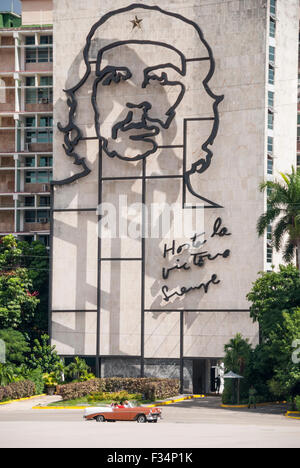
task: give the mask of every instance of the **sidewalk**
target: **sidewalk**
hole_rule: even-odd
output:
[[[6,404],[4,404],[0,405],[0,415],[2,412],[9,411],[14,411],[19,410],[21,411],[28,410],[32,409],[33,406],[39,406],[37,405],[47,406],[47,405],[61,400],[61,397],[57,395],[53,395],[55,396],[38,396],[27,400],[21,401],[17,401]]]

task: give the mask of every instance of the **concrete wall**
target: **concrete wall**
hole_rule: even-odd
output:
[[[27,25],[47,25],[52,24],[53,20],[53,4],[52,0],[22,0],[22,24],[26,26]]]
[[[176,242],[176,248],[189,240],[189,235],[169,237],[166,233],[145,240],[144,271],[141,264],[142,243],[139,237],[134,240],[128,236],[102,240],[101,258],[114,260],[101,262],[100,283],[100,351],[103,356],[139,356],[141,351],[141,329],[144,328],[144,352],[147,359],[178,359],[180,355],[180,310],[192,311],[184,314],[185,357],[222,357],[225,343],[239,331],[254,344],[258,341],[258,331],[250,319],[246,297],[258,272],[264,268],[265,241],[256,237],[256,221],[265,208],[265,196],[259,193],[258,186],[266,174],[267,105],[266,100],[266,86],[268,42],[268,2],[264,0],[217,2],[175,0],[171,5],[165,1],[160,7],[182,15],[198,23],[215,57],[215,72],[208,85],[215,95],[225,95],[224,101],[219,105],[220,127],[212,148],[214,154],[210,168],[202,174],[194,174],[191,178],[192,189],[202,196],[221,205],[222,209],[215,208],[191,210],[202,223],[206,242],[204,250],[213,255],[230,250],[230,256],[205,261],[205,267],[191,266],[188,254],[163,258],[164,247]],[[96,60],[98,48],[118,40],[152,40],[171,43],[188,57],[187,74],[181,81],[186,87],[185,96],[168,131],[162,131],[157,139],[160,146],[169,146],[149,156],[146,162],[146,176],[164,176],[146,181],[144,194],[148,208],[153,203],[180,204],[172,221],[172,230],[181,212],[183,193],[182,180],[168,177],[183,174],[183,149],[171,147],[186,144],[186,168],[190,167],[206,154],[202,146],[212,131],[213,120],[195,120],[214,118],[212,96],[206,93],[202,82],[209,71],[209,62],[192,60],[207,56],[208,50],[193,29],[155,12],[140,9],[122,13],[94,33],[90,58]],[[54,209],[67,211],[54,213],[53,288],[53,342],[61,354],[82,353],[92,355],[96,353],[97,268],[97,217],[95,212],[83,210],[96,208],[98,201],[99,144],[97,140],[83,140],[76,147],[77,154],[86,159],[91,171],[88,176],[68,185],[55,188]],[[112,8],[110,1],[80,1],[54,0],[55,61],[54,66],[54,121],[68,124],[68,110],[64,90],[75,86],[85,74],[82,53],[86,37],[94,23]],[[136,89],[125,83],[100,88],[96,98],[99,106],[102,136],[123,114],[124,103],[149,99],[153,105],[151,112],[163,114],[177,96],[174,88],[167,90],[157,84],[149,95],[147,88]],[[142,202],[142,163],[110,158],[103,152],[101,167],[103,178],[127,177],[117,181],[106,180],[102,183],[101,200],[117,207],[117,218],[122,214],[118,205],[119,196],[128,197],[129,203]],[[106,64],[130,65],[134,75],[147,66],[176,61],[175,55],[161,48],[154,53],[151,47],[132,44],[119,50],[119,54],[107,56]],[[82,88],[76,92],[77,101],[76,122],[84,137],[96,137],[91,97],[95,70],[92,64],[92,73]],[[63,135],[56,129],[54,141],[54,181],[70,177],[82,170],[62,151]],[[292,19],[292,33],[277,47],[291,47],[290,68],[284,77],[295,81],[295,25]],[[207,294],[202,290],[192,290],[181,296],[175,295],[166,303],[162,288],[170,294],[208,282],[215,273],[220,283],[209,286]],[[188,271],[173,271],[167,280],[162,280],[162,268],[174,267],[177,259],[190,265]],[[218,216],[231,235],[211,237]],[[186,202],[199,208],[199,199],[187,192]],[[131,27],[135,14],[142,20],[142,29]],[[286,128],[294,125],[294,114],[286,114]],[[128,2],[119,0],[112,5],[115,9],[127,6]],[[140,226],[142,216],[139,212],[135,222]],[[293,131],[288,136],[284,133],[282,142],[291,137]],[[288,100],[293,108],[294,93]],[[290,14],[295,16],[295,1]],[[156,5],[155,1],[149,0],[146,5]],[[191,119],[184,128],[183,119]],[[133,145],[131,155],[139,151]],[[146,282],[142,289],[141,278]]]

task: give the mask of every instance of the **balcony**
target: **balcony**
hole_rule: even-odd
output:
[[[51,72],[53,68],[53,52],[52,45],[40,45],[37,47],[29,46],[25,46],[25,58],[24,71],[37,71],[35,72],[43,71],[47,71]]]
[[[29,223],[25,222],[24,225],[24,231],[22,231],[26,233],[37,232],[49,232],[50,230],[50,223],[36,223],[38,222],[33,223]]]
[[[10,233],[14,232],[15,228],[14,221],[14,212],[12,211],[1,211],[0,214],[0,232],[3,233]]]
[[[42,86],[38,87],[25,87],[25,112],[44,112],[46,113],[53,112],[53,90],[52,86]]]

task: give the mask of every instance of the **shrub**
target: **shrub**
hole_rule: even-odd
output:
[[[24,398],[34,396],[36,392],[35,384],[32,381],[28,380],[22,380],[24,381],[15,382],[8,385],[4,387],[0,387],[0,398],[1,400],[5,399],[10,400]]]
[[[100,379],[95,379],[84,382],[73,383],[57,386],[57,394],[61,395],[64,401],[83,397],[93,393],[105,392],[114,393],[124,390],[131,394],[135,394],[138,393],[143,395],[145,399],[164,399],[178,395],[180,386],[179,380],[175,379],[131,378],[104,378]]]
[[[300,412],[300,395],[298,396],[296,396],[295,399],[296,410]]]
[[[124,391],[116,392],[101,392],[93,393],[87,396],[87,400],[90,402],[94,402],[108,400],[112,400],[116,402],[121,402],[127,400],[134,400],[138,401],[142,400],[142,394],[137,393],[133,394],[128,393],[127,391],[123,390]]]

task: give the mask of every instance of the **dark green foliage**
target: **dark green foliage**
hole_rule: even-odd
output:
[[[6,350],[6,363],[9,363],[18,365],[24,362],[26,354],[31,350],[26,339],[22,333],[16,330],[12,329],[2,329],[0,332],[0,339],[5,342]]]
[[[37,339],[34,340],[34,344],[31,355],[26,361],[27,365],[33,369],[39,368],[45,373],[50,373],[56,370],[60,362],[60,358],[55,350],[55,346],[51,346],[49,343],[49,335],[42,335],[40,341]]]
[[[13,328],[21,331],[27,334],[32,340],[42,334],[47,330],[47,323],[48,315],[47,311],[48,297],[49,259],[48,252],[44,245],[38,242],[29,243],[17,241],[11,234],[0,239],[0,328]]]
[[[294,391],[300,380],[300,364],[291,358],[295,350],[294,344],[300,339],[300,273],[293,265],[280,266],[279,272],[261,273],[247,297],[252,304],[250,309],[253,321],[259,323],[261,340],[260,344],[254,349],[250,351],[245,369],[245,384],[254,385],[260,399],[264,401],[274,401],[274,399],[292,399],[296,396]],[[230,385],[226,384],[223,398],[228,400],[232,398]],[[225,366],[232,354],[232,348],[227,346],[226,351]],[[239,339],[236,347],[243,348]]]
[[[273,225],[275,223],[272,235],[273,245],[278,252],[283,248],[284,259],[287,263],[293,261],[295,255],[297,252],[298,262],[300,268],[300,169],[292,168],[292,174],[285,174],[281,173],[282,181],[270,181],[262,183],[260,187],[261,191],[269,190],[267,212],[260,216],[257,225],[257,230],[260,237],[264,234],[269,225]]]
[[[300,305],[300,273],[293,265],[283,266],[281,264],[279,272],[260,273],[260,278],[255,282],[251,291],[246,297],[252,304],[250,308],[251,316],[255,322],[259,322],[262,341],[267,340],[270,335],[278,326],[282,326],[284,320],[283,315],[283,311],[292,309]]]

